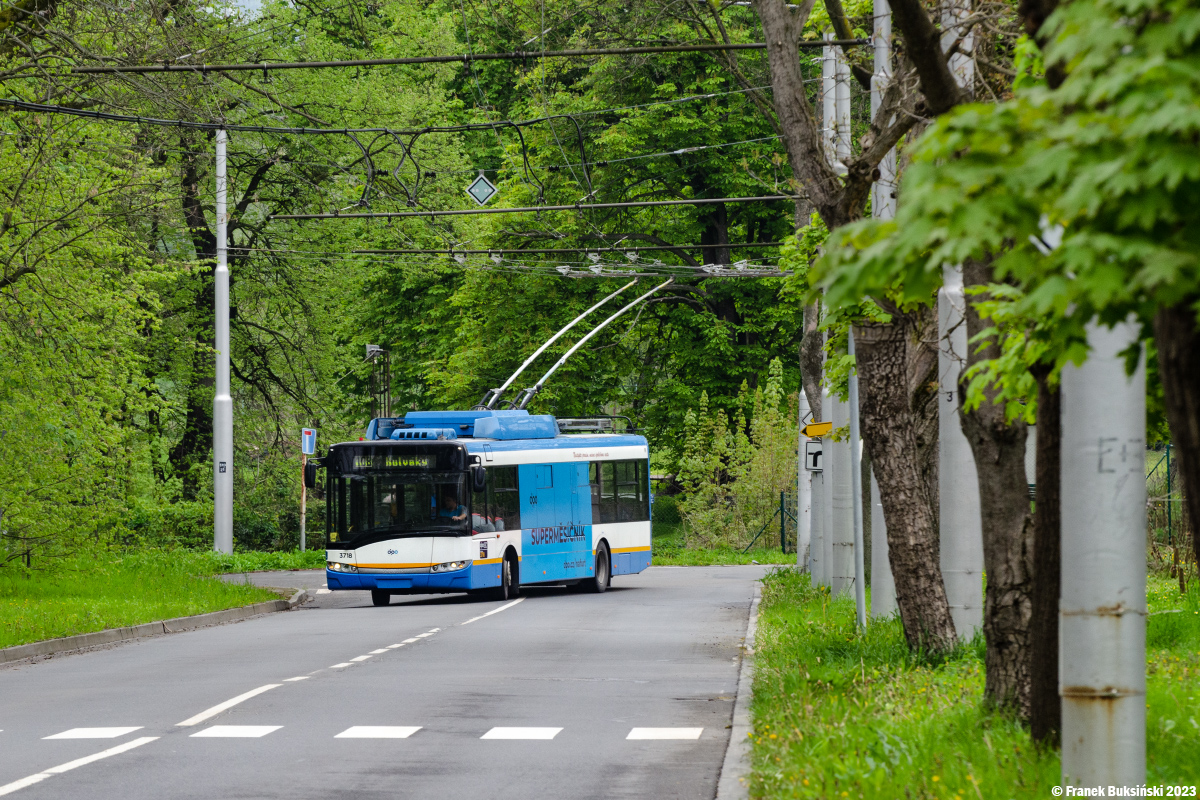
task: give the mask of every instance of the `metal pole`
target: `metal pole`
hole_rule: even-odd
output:
[[[299,526],[299,547],[301,552],[306,551],[306,489],[305,474],[307,458],[306,454],[302,452],[301,489],[301,496]]]
[[[811,503],[812,499],[812,473],[807,470],[805,464],[805,447],[808,439],[802,432],[798,432],[797,461],[797,534],[796,545],[797,569],[801,571],[809,570],[811,578],[810,557],[810,546],[812,527]],[[801,429],[811,411],[806,393],[802,387],[799,392],[799,403],[798,421]]]
[[[229,273],[227,259],[227,176],[226,155],[227,133],[224,129],[216,132],[216,232],[217,264],[215,272],[215,336],[216,364],[213,415],[214,489],[214,550],[227,553],[233,553],[232,509],[233,489],[233,467],[232,402],[230,386]]]
[[[939,327],[939,450],[940,562],[952,618],[959,639],[969,640],[983,624],[983,549],[978,480],[972,449],[962,430],[959,415],[958,379],[966,359],[967,340],[965,318],[965,301],[961,268],[949,266],[944,268],[944,284],[938,295]]]
[[[1166,487],[1165,504],[1167,516],[1167,522],[1168,544],[1172,544],[1172,529],[1173,525],[1172,500],[1171,496],[1173,487],[1170,454],[1172,445],[1168,442],[1166,446],[1166,454],[1165,458],[1166,470]]]
[[[865,628],[867,621],[866,613],[863,514],[862,502],[861,451],[858,387],[856,370],[851,372],[849,384],[849,416],[851,465],[850,469],[854,559],[854,583],[857,619],[859,627]],[[855,342],[852,328],[848,340],[848,353],[852,358],[855,354]]]
[[[1145,399],[1145,362],[1143,357],[1132,377],[1126,374],[1123,350],[1138,343],[1138,325],[1128,321],[1110,330],[1093,324],[1087,330],[1092,351],[1083,366],[1065,366],[1062,375],[1062,584],[1060,600],[1060,693],[1062,697],[1062,783],[1069,786],[1137,786],[1146,782],[1145,745],[1146,721],[1145,694],[1146,562],[1145,558],[1146,484],[1144,477]]]

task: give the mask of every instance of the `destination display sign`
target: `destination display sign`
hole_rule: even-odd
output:
[[[435,465],[435,459],[432,455],[379,453],[355,455],[352,460],[352,468],[356,470],[363,469],[432,469]]]

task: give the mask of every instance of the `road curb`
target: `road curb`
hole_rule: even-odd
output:
[[[747,628],[741,653],[741,660],[730,737],[717,785],[716,800],[743,800],[749,796],[745,780],[750,771],[750,755],[749,738],[751,731],[749,706],[751,701],[754,657],[754,646],[761,593],[761,585],[757,580],[754,584],[754,595],[750,606]]]
[[[306,590],[299,590],[288,600],[265,601],[241,607],[106,630],[21,645],[0,649],[0,665],[41,656],[49,656],[96,646],[185,631],[220,624],[240,621],[263,614],[289,610],[310,599]]]

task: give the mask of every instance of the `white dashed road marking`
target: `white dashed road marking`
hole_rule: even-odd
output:
[[[387,648],[380,648],[382,649],[377,649],[370,652],[371,655],[375,655],[382,654],[387,652]]]
[[[699,738],[704,728],[633,728],[625,739],[630,740],[695,740]]]
[[[220,725],[216,725],[194,733],[188,738],[260,738],[279,729],[283,726]]]
[[[198,724],[238,704],[269,690],[279,687],[282,684],[269,684],[257,688],[212,707],[186,720],[177,724],[177,726],[190,726]]]
[[[463,622],[461,625],[469,624],[507,609],[523,601],[526,598],[522,597],[486,613]]]
[[[563,729],[560,727],[494,727],[479,738],[484,739],[519,740],[551,740]]]
[[[43,738],[47,740],[76,739],[103,739],[118,738],[134,731],[142,729],[142,725],[134,727],[107,727],[85,728],[75,728]]]
[[[367,660],[371,658],[371,655],[362,655],[355,657],[350,660],[352,662],[362,662]]]
[[[398,648],[403,646],[405,644],[403,643],[396,643],[398,644],[394,644],[387,646],[386,650],[390,650]]]
[[[298,676],[293,678],[284,679],[284,682],[293,682],[305,680],[311,676]]]
[[[402,739],[407,738],[421,729],[421,726],[354,726],[338,734],[334,738]]]
[[[23,788],[33,785],[51,777],[117,754],[123,753],[150,742],[154,741],[159,737],[142,737],[109,749],[57,766],[0,787],[0,796],[9,794]]]
[[[345,668],[346,667],[352,666],[352,664],[348,662],[345,662],[331,665],[331,669]]]

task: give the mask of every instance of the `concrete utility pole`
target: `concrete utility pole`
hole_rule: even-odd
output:
[[[851,594],[854,590],[854,567],[855,561],[851,478],[853,471],[850,440],[830,441],[827,447],[831,451],[828,462],[832,480],[832,509],[833,523],[831,541],[832,548],[831,553],[831,590],[833,594]],[[846,428],[849,424],[849,403],[831,396],[831,418],[835,431]]]
[[[797,469],[797,507],[796,564],[798,570],[805,571],[808,567],[812,521],[811,510],[812,483],[811,479],[812,473],[805,468],[805,446],[809,438],[800,430],[798,434]],[[802,387],[799,392],[799,405],[798,421],[800,429],[804,427],[806,419],[811,411],[808,399]]]
[[[839,47],[834,47],[835,65],[835,97],[836,119],[836,150],[839,174],[846,174],[846,165],[850,164],[851,152],[851,99],[850,95],[851,71],[843,50]]]
[[[875,617],[889,617],[897,611],[895,587],[889,561],[886,526],[876,480],[872,468],[871,487],[871,536],[872,540],[871,615]],[[891,35],[891,12],[888,0],[874,0],[874,49],[875,73],[872,78],[871,99],[872,118],[876,116],[882,103],[882,93],[892,76],[890,39]],[[872,216],[881,219],[894,219],[896,204],[896,153],[894,147],[879,164],[880,179],[872,185]]]
[[[1127,376],[1122,351],[1138,341],[1137,326],[1129,321],[1110,330],[1094,324],[1087,329],[1091,352],[1082,367],[1066,366],[1062,373],[1062,553],[1062,584],[1060,602],[1060,693],[1062,697],[1062,784],[1072,786],[1133,786],[1145,783],[1145,656],[1146,612],[1145,360],[1143,355],[1133,376]]]
[[[836,76],[835,46],[825,45],[822,50],[822,78],[821,89],[822,111],[822,140],[827,160],[830,166],[835,166],[837,158],[837,145]],[[833,40],[834,33],[827,33],[822,36],[827,41]]]
[[[872,617],[885,618],[897,612],[897,606],[894,580],[890,567],[885,521],[877,482],[872,476],[871,483],[872,546],[871,607],[870,612]]]
[[[861,445],[859,415],[858,382],[856,372],[851,372],[849,384],[849,416],[851,467],[851,494],[853,530],[854,570],[854,590],[856,605],[857,622],[860,628],[865,628],[867,620],[866,616],[863,526]],[[851,328],[848,341],[848,354],[853,357],[856,352],[853,332]]]
[[[823,519],[822,556],[823,567],[822,576],[822,585],[832,588],[833,567],[834,513],[833,442],[831,436],[827,435],[823,438],[823,457],[825,461],[822,484],[823,495],[822,502]],[[827,387],[823,387],[822,413],[826,418],[825,422],[834,419],[833,398]]]
[[[823,464],[823,471],[811,473],[811,526],[808,564],[811,584],[816,587],[826,585],[824,556],[825,501],[825,487],[824,478],[827,467]],[[827,465],[827,457],[823,452],[822,460]]]
[[[962,430],[959,412],[958,380],[966,360],[967,342],[962,272],[959,266],[945,266],[944,284],[938,295],[939,327],[939,449],[940,562],[952,618],[959,638],[968,641],[983,624],[983,548],[978,481],[972,450]]]
[[[217,264],[215,272],[215,334],[216,366],[213,414],[214,494],[214,549],[219,552],[233,553],[232,509],[233,487],[233,465],[232,402],[230,385],[229,274],[227,259],[227,130],[216,130],[216,234]]]

